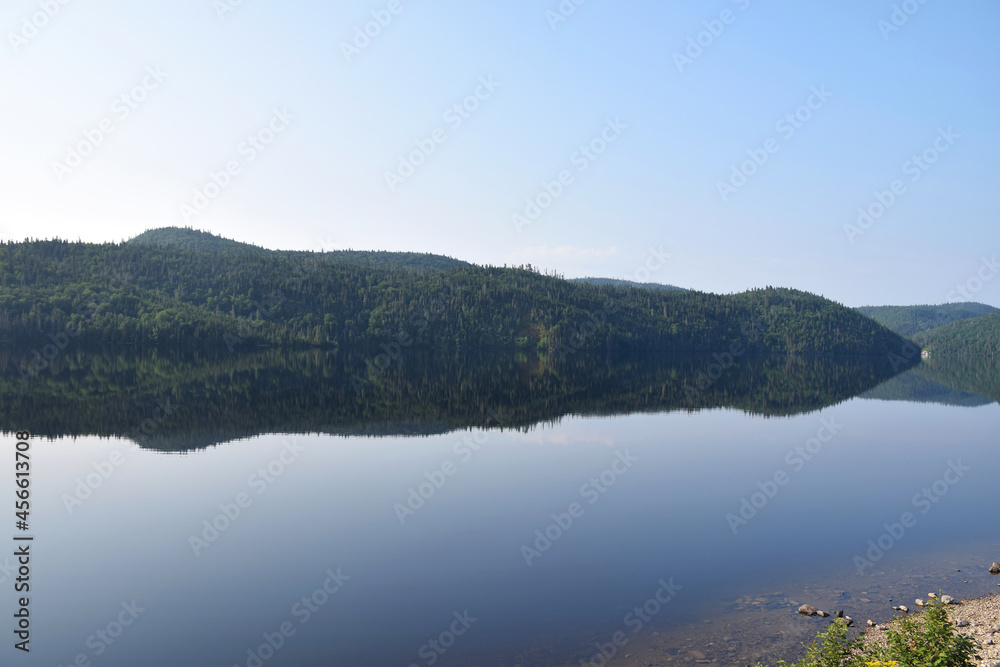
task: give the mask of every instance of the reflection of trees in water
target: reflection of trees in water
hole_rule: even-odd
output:
[[[744,357],[721,371],[702,391],[689,391],[712,364],[712,357],[614,356],[584,352],[560,360],[558,356],[408,353],[382,371],[365,365],[369,355],[314,350],[299,352],[268,350],[240,356],[74,353],[55,359],[51,369],[24,381],[16,373],[20,359],[0,356],[0,412],[4,422],[40,435],[83,435],[124,436],[157,410],[157,401],[169,397],[177,407],[174,415],[158,424],[154,436],[136,438],[141,444],[159,449],[187,450],[268,432],[315,432],[374,435],[438,433],[456,429],[497,427],[491,411],[503,415],[503,427],[523,429],[570,414],[603,415],[726,407],[764,416],[785,416],[816,410],[853,397],[892,377],[892,367],[884,357],[852,358]],[[364,372],[367,382],[361,389],[351,378]]]

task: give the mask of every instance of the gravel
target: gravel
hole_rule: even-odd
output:
[[[949,617],[959,628],[960,633],[972,636],[981,645],[980,656],[977,664],[981,667],[1000,667],[1000,595],[994,594],[985,597],[957,602],[948,606]],[[877,628],[870,628],[865,631],[864,642],[872,642],[885,645],[885,632]],[[890,627],[895,622],[889,622]]]

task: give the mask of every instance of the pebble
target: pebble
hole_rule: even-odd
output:
[[[989,570],[990,575],[991,574],[996,575],[1000,574],[1000,566],[997,562],[993,562]]]

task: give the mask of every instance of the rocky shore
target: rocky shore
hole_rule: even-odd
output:
[[[978,666],[983,667],[1000,667],[1000,594],[992,594],[984,597],[961,601],[952,601],[948,605],[949,617],[961,633],[970,636],[977,641],[981,648]],[[864,642],[884,643],[886,631],[896,622],[892,621],[886,624],[880,624],[867,628],[864,635]],[[948,600],[949,596],[944,596],[941,600]]]
[[[980,553],[937,560],[943,566],[929,571],[926,560],[901,561],[898,568],[873,573],[860,585],[844,587],[844,579],[836,574],[814,576],[808,584],[777,588],[688,612],[688,621],[678,626],[656,629],[630,639],[628,646],[606,662],[597,655],[573,665],[652,667],[707,664],[722,667],[743,667],[760,664],[774,666],[781,660],[793,662],[801,657],[804,644],[813,640],[818,632],[827,628],[840,611],[854,619],[850,637],[862,637],[864,641],[881,641],[896,619],[921,614],[921,605],[938,596],[948,601],[949,615],[961,631],[972,636],[981,644],[979,667],[1000,667],[1000,594],[992,592],[1000,590],[988,562],[984,565]]]

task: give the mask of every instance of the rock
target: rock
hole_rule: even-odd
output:
[[[853,619],[849,616],[845,616],[843,617],[846,622],[846,626],[849,628],[853,626],[854,624]]]
[[[956,627],[966,627],[970,625],[970,622],[967,620],[956,620],[954,623]]]
[[[925,605],[924,600],[919,598],[915,600],[915,602],[916,606],[920,607],[924,607]]]
[[[877,630],[878,629],[882,631],[887,631],[889,628],[889,626],[885,624],[881,624],[877,626]]]
[[[991,566],[989,570],[989,574],[996,575],[1000,574],[1000,564],[994,562]]]
[[[867,625],[869,628],[874,627],[877,625],[870,619],[867,620]]]
[[[936,599],[939,597],[934,593],[928,593],[927,596],[930,599]]]
[[[835,614],[836,617],[839,618],[843,618],[844,616],[844,611],[842,610],[838,610]]]
[[[817,611],[816,614],[817,615],[823,618],[826,618],[830,616],[830,614],[824,611]]]
[[[818,615],[819,611],[815,608],[807,604],[803,604],[797,609],[798,613],[807,616],[814,616]]]
[[[895,606],[894,605],[893,610],[897,610],[903,612],[904,614],[908,614],[909,613],[909,609],[907,606],[903,605],[898,605],[900,606]]]
[[[688,652],[688,656],[689,655],[697,660],[702,660],[706,659],[705,654],[696,650],[692,650]]]
[[[942,603],[946,605],[950,605],[955,604],[955,601],[953,597],[948,595],[944,595],[940,598]]]

